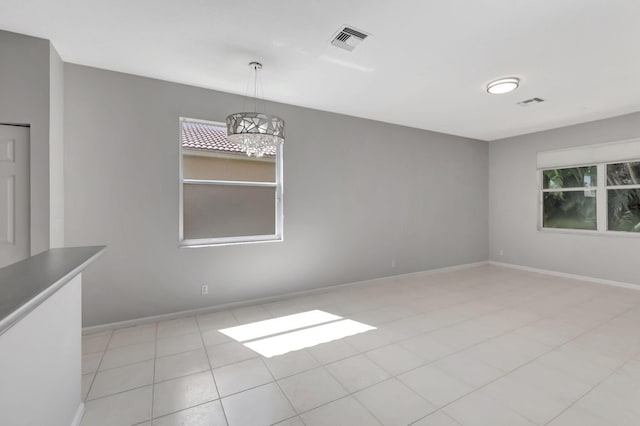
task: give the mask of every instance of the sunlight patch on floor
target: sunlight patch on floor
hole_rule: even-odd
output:
[[[276,336],[245,343],[246,346],[265,357],[269,358],[273,356],[280,355],[293,351],[315,346],[319,344],[328,342],[368,331],[376,328],[356,321],[348,319],[331,323],[304,329]]]
[[[296,314],[251,323],[247,324],[219,330],[222,333],[240,342],[242,342],[298,329],[342,319],[342,317],[318,310],[313,310]]]
[[[220,332],[242,343],[247,347],[267,358],[341,339],[346,337],[376,329],[372,326],[318,310],[305,312],[252,323],[220,330]]]

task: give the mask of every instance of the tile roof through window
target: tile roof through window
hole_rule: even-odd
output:
[[[241,147],[228,141],[226,127],[202,122],[190,121],[182,121],[181,135],[182,143],[182,147],[187,149],[232,154],[245,154]],[[275,157],[276,153],[275,148],[270,149],[263,157]]]

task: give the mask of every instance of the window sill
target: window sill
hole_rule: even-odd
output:
[[[576,229],[554,228],[549,228],[537,227],[538,231],[546,233],[559,234],[577,235],[590,236],[611,237],[616,238],[618,237],[623,238],[640,238],[640,233],[638,232],[607,231],[585,230]]]
[[[268,236],[242,237],[216,238],[212,239],[189,239],[180,241],[179,246],[181,248],[191,248],[212,247],[233,245],[254,244],[258,243],[279,242],[283,242],[283,236],[270,235]]]

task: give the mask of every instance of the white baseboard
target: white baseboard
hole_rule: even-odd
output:
[[[71,426],[80,426],[85,409],[85,405],[84,402],[81,402],[76,412],[72,421]]]
[[[590,282],[600,284],[618,287],[635,290],[640,290],[640,285],[629,283],[586,276],[574,274],[565,273],[557,271],[543,269],[513,264],[494,261],[487,262],[491,265],[504,267],[526,271],[540,273],[565,278]]]
[[[389,276],[354,282],[323,287],[302,291],[285,293],[280,295],[252,299],[239,302],[235,302],[207,307],[164,314],[145,317],[83,328],[83,334],[89,334],[112,329],[129,327],[154,322],[168,320],[188,316],[212,313],[218,311],[243,307],[251,305],[273,302],[290,298],[315,294],[346,287],[365,285],[377,282],[402,278],[414,277],[465,269],[479,266],[488,265],[488,261],[477,262],[411,273]]]

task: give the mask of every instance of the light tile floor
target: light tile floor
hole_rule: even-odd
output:
[[[379,425],[504,426],[530,425],[575,426],[640,424],[640,291],[613,287],[492,266],[481,266],[463,270],[388,279],[260,305],[91,334],[83,337],[83,395],[87,404],[82,426],[111,425],[219,425],[242,426],[278,425],[337,426]],[[373,331],[267,359],[217,331],[222,328],[305,311],[318,309],[378,327]]]

